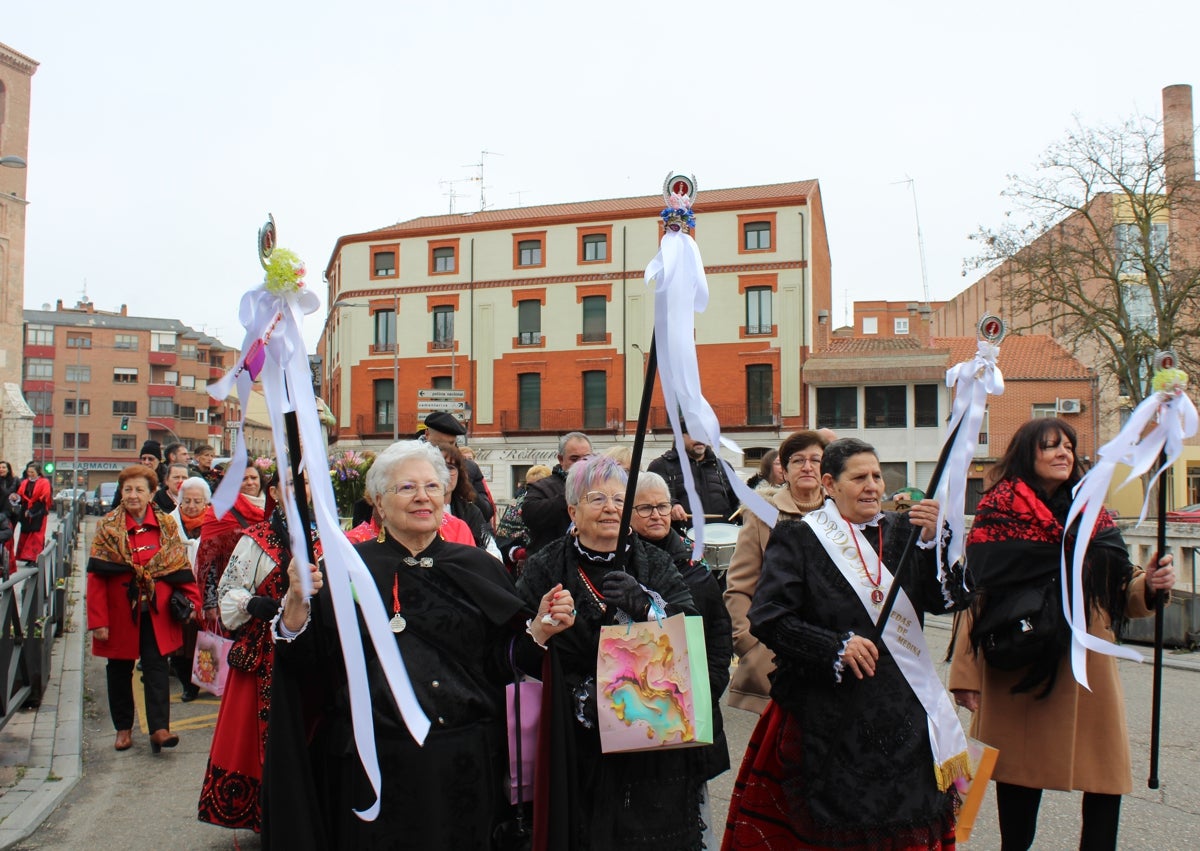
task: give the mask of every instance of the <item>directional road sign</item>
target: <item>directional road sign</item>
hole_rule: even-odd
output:
[[[465,390],[459,389],[418,389],[418,399],[428,400],[432,399],[443,400],[460,400],[465,399]]]
[[[467,408],[467,403],[463,401],[437,400],[419,400],[416,404],[416,410],[433,411],[465,411]]]

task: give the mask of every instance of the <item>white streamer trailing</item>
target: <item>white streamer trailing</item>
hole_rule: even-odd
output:
[[[320,300],[299,281],[294,287],[280,290],[263,285],[246,292],[242,299],[238,318],[247,330],[240,356],[232,369],[208,387],[211,397],[224,401],[235,383],[244,418],[254,378],[261,377],[275,448],[293,555],[299,566],[306,593],[312,594],[306,542],[295,500],[296,489],[291,477],[284,413],[295,411],[302,450],[302,469],[308,472],[315,517],[323,548],[326,577],[347,672],[354,736],[359,757],[376,795],[373,805],[355,814],[367,821],[378,816],[381,790],[381,774],[376,753],[371,698],[353,588],[373,589],[373,578],[340,527],[332,487],[302,329],[302,315],[317,311]],[[422,745],[431,725],[417,700],[379,595],[365,592],[357,597],[358,606],[403,720],[414,739]],[[212,503],[218,516],[227,511],[236,497],[246,462],[245,443],[240,422],[234,453]]]
[[[986,409],[988,395],[1001,395],[1004,390],[1003,376],[997,364],[999,346],[986,339],[979,339],[974,357],[947,370],[946,384],[955,390],[949,429],[953,439],[942,474],[934,494],[939,503],[937,547],[938,576],[944,589],[949,588],[946,579],[947,567],[956,564],[964,556],[966,484]],[[948,590],[944,590],[947,607],[953,604]]]
[[[684,446],[680,412],[686,421],[688,433],[713,447],[731,485],[742,504],[771,527],[776,523],[779,511],[742,482],[733,469],[719,454],[719,447],[724,446],[741,455],[741,450],[734,442],[721,436],[719,420],[702,393],[695,340],[694,315],[707,307],[709,291],[700,252],[694,240],[682,227],[674,229],[668,224],[656,256],[645,271],[646,285],[655,287],[655,335],[658,365],[665,405],[672,428],[675,446],[680,455],[684,485],[693,513],[694,534],[693,557],[699,560],[704,556],[704,513]],[[669,199],[670,209],[677,210],[685,218],[691,214],[690,198],[672,193]]]
[[[1121,487],[1148,472],[1161,454],[1165,452],[1165,462],[1155,471],[1148,484],[1139,523],[1145,519],[1152,485],[1181,455],[1184,439],[1196,435],[1198,420],[1196,407],[1185,392],[1186,375],[1179,370],[1167,369],[1156,374],[1154,382],[1155,391],[1137,406],[1120,432],[1099,450],[1097,462],[1076,485],[1065,525],[1069,529],[1076,518],[1080,518],[1073,558],[1068,567],[1065,540],[1061,558],[1061,577],[1064,588],[1070,588],[1070,594],[1063,594],[1063,611],[1072,631],[1071,659],[1073,675],[1078,683],[1089,690],[1086,665],[1086,650],[1141,662],[1141,654],[1087,633],[1083,591],[1083,568],[1088,545],[1118,464],[1128,465],[1131,469]],[[1157,424],[1144,438],[1141,434],[1157,417]]]

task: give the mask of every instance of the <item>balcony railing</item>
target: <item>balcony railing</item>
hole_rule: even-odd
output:
[[[504,410],[500,412],[500,428],[503,433],[549,433],[560,434],[571,431],[580,430],[590,433],[614,433],[621,429],[620,408],[606,408],[572,409],[542,409],[538,411]]]

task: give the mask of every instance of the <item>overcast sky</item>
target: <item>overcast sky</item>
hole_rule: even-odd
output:
[[[1077,114],[1086,123],[1114,122],[1137,113],[1160,117],[1163,86],[1200,81],[1193,39],[1200,26],[1200,4],[1178,2],[1005,3],[734,3],[408,2],[111,2],[38,0],[7,5],[0,15],[0,41],[42,63],[33,79],[24,305],[77,301],[84,290],[99,309],[177,318],[239,346],[238,298],[261,279],[253,237],[269,211],[278,221],[280,242],[308,263],[308,283],[326,296],[321,276],[338,236],[449,210],[448,182],[477,178],[482,158],[489,209],[657,193],[669,169],[691,171],[703,189],[814,179],[821,183],[832,255],[835,323],[849,320],[849,299],[919,300],[923,285],[911,178],[915,185],[932,299],[950,298],[974,279],[961,274],[972,230],[1001,220],[1006,174],[1031,171],[1040,153],[1063,136]],[[458,212],[479,209],[479,182],[454,183]],[[323,316],[306,321],[310,343],[318,336]]]

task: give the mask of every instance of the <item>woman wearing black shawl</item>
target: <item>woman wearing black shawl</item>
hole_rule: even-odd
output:
[[[666,614],[697,614],[690,591],[666,553],[633,537],[622,572],[613,568],[626,484],[626,473],[612,457],[599,455],[574,463],[566,477],[565,498],[574,529],[530,556],[517,586],[528,606],[556,586],[572,592],[579,609],[575,626],[552,643],[543,702],[534,807],[534,848],[552,851],[600,851],[646,849],[699,850],[701,846],[700,802],[705,773],[690,749],[604,754],[601,750],[596,703],[597,652],[601,625],[617,623],[620,611],[641,622],[647,619],[652,590],[665,602]]]
[[[1072,490],[1083,474],[1075,454],[1076,432],[1063,420],[1047,418],[1029,421],[1019,429],[989,478],[993,484],[980,502],[966,548],[970,583],[979,593],[970,614],[958,623],[949,685],[959,703],[974,712],[971,734],[1000,750],[995,772],[1000,827],[1004,851],[1029,848],[1033,841],[1042,789],[1083,790],[1082,849],[1115,848],[1121,795],[1133,789],[1122,692],[1114,656],[1087,652],[1088,691],[1073,679],[1069,662],[1070,630],[1061,614],[1061,553]],[[1151,614],[1154,591],[1172,588],[1174,577],[1169,556],[1142,569],[1132,566],[1122,537],[1107,514],[1101,513],[1092,534],[1084,570],[1084,591],[1089,633],[1112,642],[1119,634],[1123,619]],[[1015,594],[1038,586],[1049,589],[1047,615],[1057,615],[1045,649],[1034,663],[1012,670],[1001,670],[987,660],[996,644],[973,630]],[[1068,565],[1078,529],[1066,530]]]
[[[423,745],[418,745],[403,722],[371,642],[364,639],[376,747],[382,777],[380,811],[375,821],[361,821],[352,810],[366,810],[374,796],[355,748],[347,679],[332,606],[318,570],[314,570],[311,615],[292,562],[282,613],[277,622],[276,664],[264,780],[263,847],[297,849],[489,849],[495,827],[507,809],[504,683],[511,679],[510,652],[521,670],[540,674],[545,644],[574,623],[574,601],[559,587],[551,588],[528,608],[516,594],[502,564],[476,548],[442,541],[439,532],[449,476],[440,452],[430,444],[404,441],[378,455],[365,484],[382,517],[380,536],[357,547],[375,583],[354,589],[356,595],[377,594],[392,617],[390,622],[417,699],[433,725]]]

